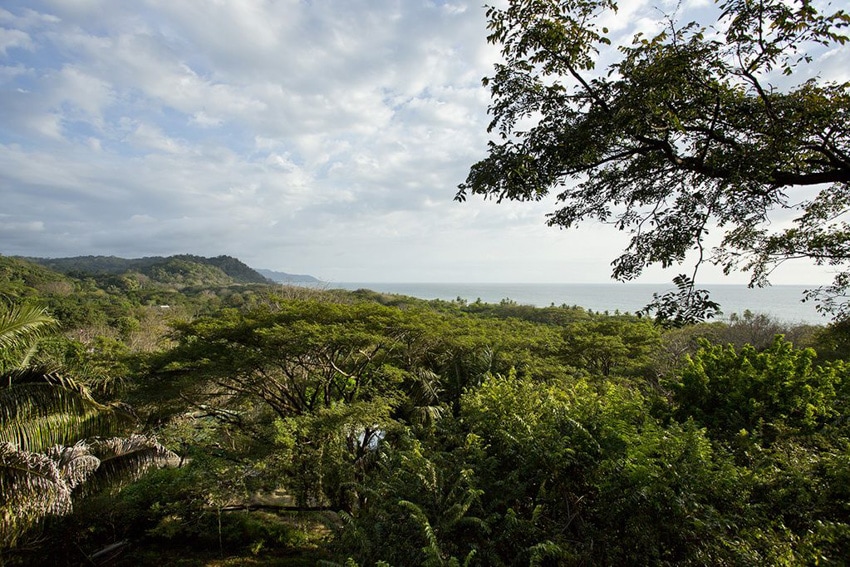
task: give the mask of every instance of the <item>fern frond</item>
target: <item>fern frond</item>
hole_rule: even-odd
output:
[[[546,540],[548,541],[541,542],[528,548],[530,555],[529,565],[533,567],[539,566],[547,559],[558,559],[563,557],[564,551],[562,547],[552,541]]]
[[[412,518],[420,525],[428,543],[428,545],[422,549],[426,556],[426,560],[424,565],[443,565],[442,555],[437,536],[431,524],[422,508],[414,503],[406,500],[400,500],[398,503],[399,506],[408,510]]]

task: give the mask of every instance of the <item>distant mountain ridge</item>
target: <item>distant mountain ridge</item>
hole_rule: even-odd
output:
[[[313,283],[317,284],[322,281],[310,275],[297,274],[293,274],[265,269],[257,269],[256,271],[272,281],[279,283]]]
[[[24,258],[24,259],[64,274],[109,274],[118,275],[134,272],[144,275],[158,281],[189,284],[204,283],[222,284],[233,283],[257,283],[266,284],[274,282],[234,257],[224,255],[211,258],[185,254],[166,257],[146,257],[134,259],[127,259],[114,256],[82,256],[63,258]]]

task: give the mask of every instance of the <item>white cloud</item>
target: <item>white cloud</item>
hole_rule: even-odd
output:
[[[13,66],[6,66],[0,65],[0,84],[13,81],[12,80],[22,76],[32,74],[31,70],[22,65],[18,64]],[[18,92],[26,92],[22,88],[18,87]]]
[[[203,127],[217,127],[223,124],[223,119],[211,116],[202,110],[194,113],[190,119],[190,123]]]
[[[108,0],[12,0],[0,13],[0,63],[0,184],[5,210],[15,210],[14,223],[41,229],[25,238],[5,238],[2,252],[35,255],[117,254],[127,256],[176,253],[233,254],[254,265],[342,280],[602,281],[609,276],[609,262],[624,245],[622,233],[596,226],[581,232],[548,229],[543,222],[553,203],[452,202],[456,187],[486,150],[489,92],[479,83],[499,57],[498,47],[487,44],[483,7],[462,2],[243,0],[141,0],[133,3]],[[628,37],[639,27],[651,30],[657,12],[650,2],[623,2],[611,29]]]
[[[43,221],[38,221],[20,222],[10,221],[5,218],[0,218],[0,232],[23,232],[27,233],[38,232],[42,232],[46,229]]]
[[[817,63],[815,67],[817,71],[815,74],[820,77],[826,78],[837,83],[841,83],[850,81],[850,69],[847,64],[848,58],[848,49],[844,48],[833,48],[821,54],[817,59]]]
[[[161,152],[176,154],[184,154],[191,153],[191,149],[184,142],[170,137],[163,133],[158,127],[148,124],[143,123],[138,125],[126,139],[134,145],[140,148]]]
[[[41,135],[49,139],[56,140],[64,140],[61,115],[54,113],[46,113],[33,116],[27,121],[30,128]]]
[[[0,23],[10,25],[21,30],[30,30],[40,28],[46,25],[54,24],[60,22],[60,19],[51,14],[41,13],[32,9],[25,7],[13,13],[0,7]]]
[[[102,116],[107,106],[113,102],[114,94],[110,84],[106,81],[88,74],[73,66],[65,66],[56,77],[52,87],[55,108],[66,104],[71,107],[67,113],[69,118],[82,118],[90,120],[98,126],[102,126]]]
[[[32,47],[32,42],[30,36],[26,32],[15,29],[0,28],[0,54],[7,57],[9,50],[14,48],[31,49]]]

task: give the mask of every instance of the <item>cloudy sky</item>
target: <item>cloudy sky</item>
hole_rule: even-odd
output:
[[[476,199],[457,204],[452,198],[472,163],[485,156],[488,92],[481,84],[499,53],[486,43],[485,9],[478,2],[405,0],[3,0],[0,15],[0,254],[38,256],[113,255],[129,257],[183,253],[236,256],[254,267],[309,274],[334,282],[603,282],[627,237],[608,226],[590,225],[569,232],[545,227],[544,217],[553,203],[498,205]],[[630,35],[656,18],[659,2],[632,0],[609,25],[614,33]],[[776,283],[820,283],[831,277],[804,266],[780,273]],[[641,282],[669,281],[674,274],[651,270]]]

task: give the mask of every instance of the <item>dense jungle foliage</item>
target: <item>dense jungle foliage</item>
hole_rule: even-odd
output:
[[[28,431],[37,415],[10,411],[19,372],[50,368],[52,388],[83,396],[90,415],[114,411],[126,418],[113,433],[144,441],[160,457],[142,473],[74,484],[65,508],[29,509],[32,517],[23,524],[18,515],[41,496],[17,491],[5,452],[2,463],[3,563],[69,565],[681,565],[843,565],[850,550],[850,378],[847,323],[819,327],[781,324],[761,314],[741,313],[727,321],[668,330],[631,314],[603,315],[568,306],[536,308],[505,301],[499,304],[433,301],[377,293],[214,281],[206,287],[129,272],[64,274],[23,259],[0,257],[1,442],[12,427]],[[21,334],[9,322],[21,320],[28,308],[36,321],[33,333]],[[31,449],[31,458],[60,459],[52,448]],[[98,435],[83,435],[97,458]],[[50,420],[73,411],[56,407]]]

